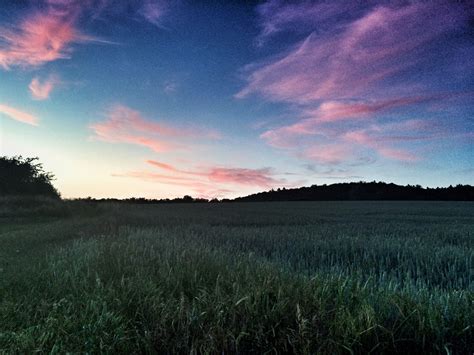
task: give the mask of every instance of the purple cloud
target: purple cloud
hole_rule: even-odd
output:
[[[255,93],[262,95],[270,100],[304,104],[321,100],[332,100],[352,98],[375,93],[377,86],[387,79],[416,64],[417,60],[412,55],[416,49],[420,55],[424,44],[460,26],[466,18],[462,13],[448,7],[445,11],[430,3],[415,3],[405,7],[376,7],[360,18],[343,26],[343,30],[336,29],[333,33],[320,34],[313,33],[277,60],[268,61],[248,75],[247,84],[235,97],[242,98]]]
[[[349,9],[339,2],[292,2],[270,1],[258,6],[262,31],[257,39],[261,45],[271,37],[289,31],[306,37],[278,55],[264,61],[247,66],[246,76],[247,84],[234,96],[239,99],[257,95],[269,101],[287,103],[294,109],[296,119],[293,123],[268,129],[261,134],[261,138],[273,147],[286,150],[301,158],[326,164],[336,164],[360,160],[362,152],[368,151],[384,158],[405,161],[416,161],[421,157],[410,151],[411,147],[399,147],[404,136],[411,141],[443,138],[447,135],[436,133],[431,120],[424,129],[424,134],[414,135],[387,123],[390,116],[407,110],[422,109],[424,104],[437,100],[448,100],[459,95],[455,93],[433,93],[433,86],[413,74],[417,71],[426,72],[425,66],[439,39],[455,34],[464,29],[468,19],[468,13],[462,4],[448,3],[417,2],[404,4],[366,5],[351,4]],[[412,118],[400,114],[397,119],[408,126],[413,123]],[[431,75],[436,76],[441,68],[434,66]],[[458,134],[453,127],[449,134]]]
[[[290,31],[300,33],[308,33],[317,30],[321,31],[326,30],[327,26],[336,18],[342,14],[350,12],[354,15],[359,11],[355,2],[346,2],[337,0],[331,1],[322,1],[317,3],[313,1],[300,1],[286,2],[278,0],[271,0],[262,4],[257,7],[257,11],[260,21],[261,32],[257,38],[257,44],[262,45],[271,38],[283,32]]]

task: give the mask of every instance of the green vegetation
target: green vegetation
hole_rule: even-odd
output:
[[[21,156],[10,157],[2,156],[0,158],[0,196],[4,197],[6,196],[25,197],[30,198],[35,196],[48,197],[51,199],[59,199],[60,194],[52,184],[54,177],[53,173],[45,172],[41,163],[38,162],[38,158],[24,158]]]
[[[301,202],[139,205],[44,201],[30,211],[25,207],[17,214],[8,209],[9,200],[0,201],[0,352],[13,353],[115,352],[122,353],[242,353],[285,352],[308,353],[472,353],[474,346],[473,268],[474,264],[474,202]]]

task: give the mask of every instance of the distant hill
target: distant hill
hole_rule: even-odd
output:
[[[391,183],[377,182],[362,182],[340,183],[325,185],[286,189],[285,188],[258,193],[243,197],[237,198],[233,201],[249,202],[268,201],[312,201],[335,200],[430,200],[453,201],[474,201],[474,187],[469,185],[461,185],[445,187],[431,188],[424,188],[419,185],[414,186],[412,185],[402,186]]]

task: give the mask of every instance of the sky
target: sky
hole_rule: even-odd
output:
[[[138,0],[1,0],[0,5],[0,155],[36,157],[57,177],[54,183],[64,197],[171,198],[186,195],[209,198],[237,197],[264,190],[354,181],[381,181],[434,187],[474,183],[474,7],[467,1],[268,1],[242,2]]]

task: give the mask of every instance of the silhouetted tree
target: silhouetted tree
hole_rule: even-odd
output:
[[[266,191],[243,197],[236,198],[235,201],[251,202],[258,201],[313,201],[336,200],[431,200],[474,201],[474,187],[469,185],[463,185],[435,188],[424,188],[419,185],[412,185],[402,186],[391,183],[377,182],[361,182],[340,183],[329,185],[314,185],[310,187],[305,187],[289,189],[282,189]]]
[[[54,198],[60,198],[60,194],[52,184],[54,178],[53,174],[43,170],[42,164],[38,162],[38,158],[23,158],[22,156],[8,157],[4,156],[0,158],[0,196],[9,196],[13,195],[22,196],[46,196]]]

